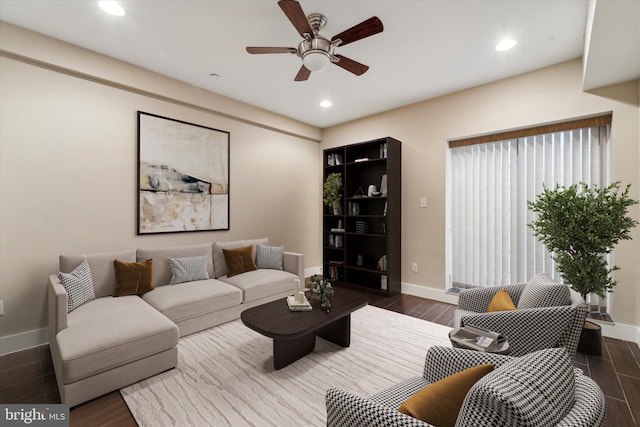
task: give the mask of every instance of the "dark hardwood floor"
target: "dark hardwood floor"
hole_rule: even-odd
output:
[[[613,427],[640,426],[640,350],[636,344],[606,337],[603,341],[602,356],[598,357],[578,353],[574,363],[598,383],[606,396],[608,408],[605,426]],[[0,403],[60,403],[48,346],[39,347],[0,357]],[[119,392],[113,392],[104,396],[73,408],[71,412],[71,425],[80,427],[103,426],[117,427],[137,425]],[[369,295],[371,305],[391,310],[447,326],[452,326],[455,306],[448,304],[408,295],[399,295],[389,298],[373,295]]]

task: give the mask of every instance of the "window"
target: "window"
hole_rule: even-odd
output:
[[[537,240],[527,225],[534,218],[527,207],[527,201],[534,200],[544,184],[548,187],[582,182],[604,186],[609,184],[608,136],[611,114],[597,117],[463,140],[450,141],[447,208],[448,212],[447,267],[450,286],[459,287],[526,282],[535,272],[546,272],[556,279],[560,279],[549,254],[542,243]]]

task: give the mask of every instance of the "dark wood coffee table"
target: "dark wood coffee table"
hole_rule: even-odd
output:
[[[241,320],[249,328],[265,336],[273,338],[273,350],[274,368],[278,370],[292,363],[310,353],[314,350],[317,336],[344,347],[350,347],[350,313],[368,304],[368,299],[365,295],[343,288],[338,288],[332,298],[332,306],[329,313],[320,307],[318,302],[312,302],[314,309],[310,311],[293,312],[289,310],[286,299],[281,299],[248,309],[241,313]]]

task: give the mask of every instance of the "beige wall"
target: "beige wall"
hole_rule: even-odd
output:
[[[613,111],[612,144],[613,179],[632,184],[632,198],[640,199],[640,174],[638,166],[640,157],[639,94],[637,81],[611,87],[585,94],[581,88],[581,61],[575,60],[505,80],[419,103],[324,130],[323,148],[366,140],[388,135],[403,141],[402,281],[406,283],[443,290],[445,286],[445,180],[447,139],[486,133]],[[620,243],[614,254],[614,262],[622,268],[615,276],[619,283],[613,298],[613,308],[616,321],[631,325],[640,325],[639,317],[640,267],[638,261],[640,250],[640,226],[634,230],[635,240]],[[425,210],[419,207],[419,197],[427,197],[428,206]],[[630,213],[636,220],[640,219],[639,207],[635,206]],[[412,273],[410,269],[411,262],[419,263],[419,273]]]
[[[309,225],[319,222],[321,174],[319,138],[321,130],[201,90],[147,71],[2,23],[0,38],[0,296],[4,303],[5,316],[0,317],[0,338],[46,327],[46,286],[48,275],[57,272],[58,254],[183,244],[267,236],[275,244],[284,244],[287,250],[305,253],[307,266],[320,265],[320,232]],[[229,131],[231,136],[230,193],[230,231],[136,236],[137,109],[143,111]]]

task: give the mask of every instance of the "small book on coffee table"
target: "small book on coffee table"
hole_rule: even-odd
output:
[[[290,311],[310,311],[313,309],[306,297],[304,298],[303,302],[300,302],[296,301],[295,296],[288,296],[287,299],[287,303]]]

